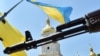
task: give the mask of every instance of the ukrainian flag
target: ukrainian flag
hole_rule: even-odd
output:
[[[40,7],[40,9],[41,7],[43,11],[48,15],[59,22],[62,23],[62,24],[70,21],[70,18],[69,18],[73,8],[71,7],[62,7],[52,6],[52,5],[39,2],[35,2],[30,0],[27,0],[27,1]]]

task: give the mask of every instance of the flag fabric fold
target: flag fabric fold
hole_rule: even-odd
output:
[[[61,24],[66,23],[70,21],[70,17],[69,19],[71,13],[73,9],[72,7],[64,7],[52,6],[52,5],[40,2],[36,2],[31,0],[26,0],[29,2],[35,5],[36,5],[42,9],[47,15],[61,23]]]

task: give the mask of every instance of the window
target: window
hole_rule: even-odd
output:
[[[51,49],[49,48],[51,47],[47,47],[47,50]]]

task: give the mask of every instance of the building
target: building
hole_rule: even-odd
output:
[[[90,56],[96,56],[96,54],[93,49],[94,48],[90,47]]]
[[[38,56],[62,56],[60,50],[60,44],[58,42],[55,42],[41,46],[41,54]],[[42,38],[44,38],[53,34],[56,33],[55,29],[50,25],[50,21],[51,20],[47,19],[46,25],[43,29],[41,34]]]
[[[60,51],[60,44],[58,42],[55,42],[41,46],[41,52],[39,56],[62,56],[61,52]],[[50,20],[48,19],[47,18],[46,25],[42,30],[42,31],[41,35],[43,39],[44,38],[51,35],[56,33],[55,29],[50,25]],[[90,56],[96,56],[96,54],[93,49],[94,48],[90,47]],[[77,56],[81,56],[78,54],[77,52]],[[97,54],[97,56],[100,56],[100,54]]]

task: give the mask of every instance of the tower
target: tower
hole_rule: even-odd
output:
[[[96,53],[94,52],[92,47],[90,47],[90,56],[96,56]]]
[[[62,56],[60,52],[60,44],[58,42],[54,42],[52,43],[51,43],[41,46],[41,54],[38,56]],[[46,22],[46,26],[43,28],[41,36],[43,37],[41,38],[44,38],[53,34],[57,32],[55,30],[50,24],[50,22],[49,17]]]

